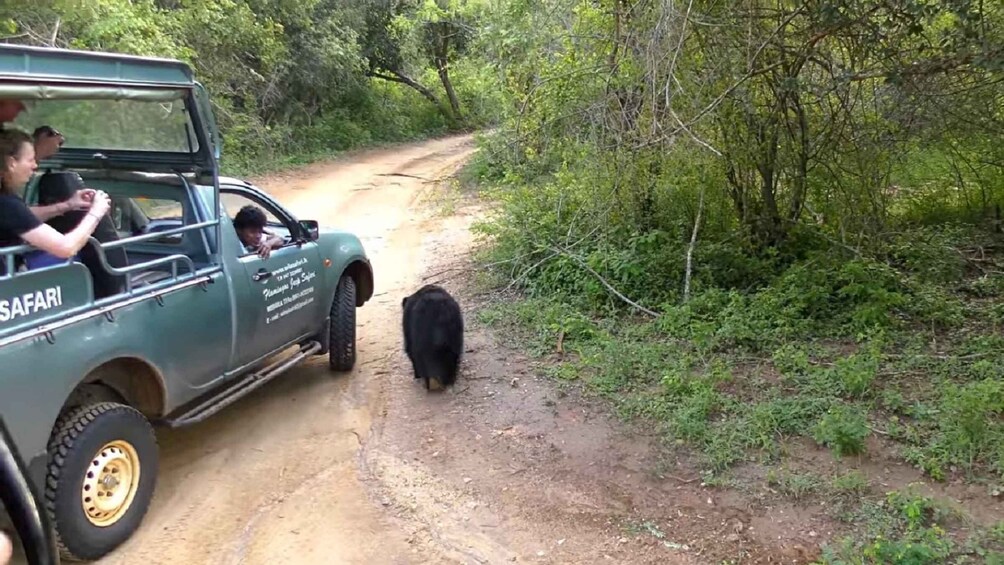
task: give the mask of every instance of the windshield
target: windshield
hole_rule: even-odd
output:
[[[26,109],[19,114],[13,124],[30,132],[41,126],[50,126],[65,137],[63,148],[72,149],[146,151],[192,153],[199,150],[198,142],[183,97],[169,100],[102,99],[78,100],[68,99],[48,99],[27,101]]]

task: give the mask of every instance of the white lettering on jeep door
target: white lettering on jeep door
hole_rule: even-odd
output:
[[[315,285],[311,282],[316,278],[317,273],[313,271],[304,271],[304,265],[308,263],[307,258],[300,258],[284,265],[273,272],[272,285],[262,290],[264,298],[273,301],[266,305],[266,323],[270,324],[291,313],[299,310],[314,302]]]
[[[61,285],[12,297],[0,298],[0,322],[8,322],[18,318],[52,309],[62,305]]]

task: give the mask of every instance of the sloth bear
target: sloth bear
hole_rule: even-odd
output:
[[[455,382],[459,363],[463,352],[463,340],[464,324],[461,309],[453,297],[440,286],[430,284],[424,286],[411,295],[402,299],[404,340],[405,350],[413,365],[414,377],[424,379],[426,388],[430,390],[430,379],[435,380],[442,388],[451,385]]]

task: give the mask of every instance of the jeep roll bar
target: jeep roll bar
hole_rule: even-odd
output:
[[[60,559],[51,520],[47,512],[39,508],[38,502],[42,499],[37,494],[33,486],[26,478],[26,467],[1,415],[0,418],[0,498],[17,531],[26,555],[29,565],[59,565]]]
[[[197,268],[189,255],[174,254],[120,268],[110,266],[105,250],[130,244],[211,227],[219,234],[221,222],[218,217],[212,220],[163,231],[126,238],[113,242],[101,243],[91,236],[87,245],[93,245],[97,251],[98,260],[103,269],[115,275],[125,276],[126,291],[98,299],[91,298],[88,302],[58,313],[37,318],[31,322],[31,327],[9,328],[14,331],[7,336],[0,332],[0,349],[4,346],[43,334],[51,343],[54,338],[52,331],[80,320],[99,315],[112,316],[112,310],[153,297],[162,304],[161,295],[193,285],[203,286],[212,282],[212,275],[222,270],[222,261],[215,261],[207,267]],[[33,273],[58,269],[68,265],[70,261],[29,271],[20,272],[14,271],[15,255],[35,250],[33,246],[21,245],[14,247],[0,248],[0,258],[6,266],[6,272],[0,275],[0,283]],[[170,263],[170,276],[135,289],[129,274]],[[222,256],[218,249],[211,255],[218,259]],[[185,268],[185,273],[179,273],[179,264]]]

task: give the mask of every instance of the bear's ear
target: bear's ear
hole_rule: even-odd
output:
[[[406,303],[408,299],[407,295],[406,297],[403,298],[401,304],[403,309],[404,306],[405,308]]]

